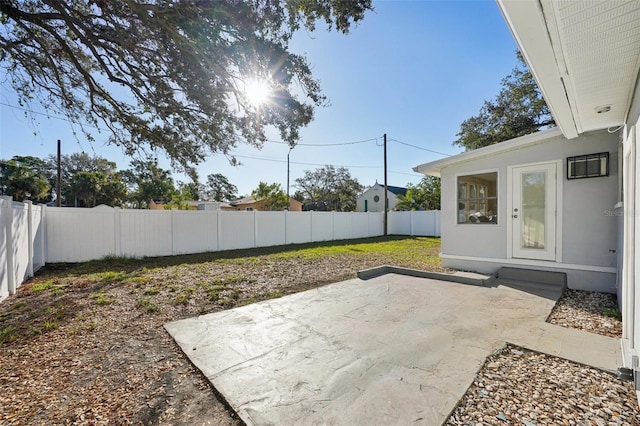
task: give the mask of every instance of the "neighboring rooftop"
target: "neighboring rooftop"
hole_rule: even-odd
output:
[[[406,195],[407,189],[406,187],[402,187],[387,185],[387,190],[392,193],[396,195]],[[376,180],[376,183],[369,188],[368,189],[373,188],[371,187],[377,186],[384,187],[384,185],[379,183]]]
[[[389,186],[388,184],[387,189],[388,191],[396,195],[406,195],[407,189],[408,188],[393,186]]]
[[[252,204],[256,202],[256,199],[252,196],[247,196],[249,197],[244,197],[237,200],[234,200],[229,203],[231,206],[235,206],[245,204]]]

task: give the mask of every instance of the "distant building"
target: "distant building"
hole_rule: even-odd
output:
[[[264,199],[258,200],[251,196],[249,196],[231,202],[227,205],[220,206],[222,210],[241,211],[251,211],[255,210],[260,211],[272,211],[267,205],[267,200]],[[289,211],[302,211],[302,203],[292,198],[289,198]]]
[[[198,210],[205,211],[211,211],[230,210],[231,206],[228,202],[210,201],[199,201],[198,204]]]
[[[178,209],[178,205],[174,204],[169,201],[163,200],[151,200],[149,203],[149,210],[161,210],[174,209]],[[187,210],[198,210],[198,206],[199,202],[197,201],[185,201],[181,202],[181,206],[182,205],[180,209]]]
[[[357,199],[356,211],[361,212],[380,212],[384,211],[384,186],[376,182],[375,184],[363,192]],[[406,195],[407,188],[387,185],[387,210],[393,210],[398,201],[398,195]]]

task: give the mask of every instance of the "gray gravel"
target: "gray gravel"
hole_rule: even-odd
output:
[[[616,296],[612,294],[593,292],[580,291],[567,289],[552,311],[547,320],[547,322],[565,327],[575,328],[611,337],[621,338],[622,334],[622,321],[614,316],[618,315],[617,307]]]
[[[489,358],[444,425],[522,425],[527,426],[550,425],[640,425],[640,409],[631,383],[618,380],[613,374],[555,357],[508,345]],[[613,337],[620,337],[621,327],[620,321],[604,314],[612,315],[616,300],[614,295],[567,290],[550,314],[548,321],[562,326],[576,328]]]

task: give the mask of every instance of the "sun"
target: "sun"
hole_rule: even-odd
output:
[[[269,86],[265,81],[256,79],[252,79],[246,82],[244,91],[246,96],[249,101],[253,106],[258,107],[262,105],[268,101],[271,94],[271,90]]]

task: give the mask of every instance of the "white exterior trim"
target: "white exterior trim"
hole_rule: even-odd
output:
[[[502,223],[498,215],[498,222],[494,224],[493,223],[481,224],[483,225],[464,223],[458,223],[458,219],[457,215],[458,209],[457,203],[458,205],[458,178],[461,176],[469,176],[478,174],[493,173],[497,173],[496,188],[496,194],[497,202],[500,203],[500,184],[501,174],[499,168],[493,168],[489,169],[475,170],[470,172],[458,173],[455,174],[455,195],[454,199],[455,205],[455,210],[456,214],[453,218],[454,222],[454,226],[469,227],[476,227],[480,226],[485,227],[501,228]],[[498,211],[495,212],[498,214]]]
[[[555,127],[492,145],[474,150],[461,153],[454,156],[416,166],[412,169],[418,173],[440,177],[440,170],[445,167],[455,164],[464,163],[482,158],[496,156],[494,155],[522,149],[532,146],[546,143],[557,137],[563,136],[561,129]]]
[[[511,214],[513,210],[513,200],[511,195],[513,190],[513,182],[510,176],[512,176],[513,168],[535,166],[555,163],[556,167],[556,211],[555,216],[556,220],[555,229],[555,262],[562,263],[562,255],[563,215],[558,213],[563,211],[563,187],[564,175],[563,160],[556,160],[554,161],[548,161],[507,166],[507,214]],[[513,243],[512,227],[507,225],[507,259],[514,259],[512,241]]]
[[[557,161],[556,174],[556,253],[556,262],[561,263],[563,260],[563,230],[564,204],[563,191],[566,172],[564,169],[565,162],[563,158]]]
[[[555,50],[550,38],[549,26],[545,18],[545,14],[539,1],[497,0],[498,5],[519,47],[544,97],[559,128],[567,139],[572,139],[578,136],[581,127],[572,111],[564,81],[570,81],[566,67],[561,67],[560,61]],[[549,10],[549,3],[545,1],[546,10]]]
[[[633,355],[637,354],[637,328],[640,324],[635,324],[638,318],[637,289],[635,284],[638,273],[637,269],[639,264],[636,260],[638,245],[638,233],[635,207],[640,201],[636,199],[637,192],[637,183],[634,178],[637,174],[638,163],[636,161],[637,157],[637,142],[640,131],[637,124],[626,128],[623,144],[623,192],[624,202],[622,203],[624,215],[624,238],[622,276],[622,283],[623,339],[627,339]],[[630,361],[631,355],[626,356]]]
[[[441,259],[445,259],[491,263],[528,266],[533,266],[546,268],[561,269],[576,270],[594,272],[612,273],[615,274],[617,270],[615,267],[593,266],[589,265],[567,264],[550,261],[542,261],[526,259],[513,258],[509,259],[466,256],[440,254]]]

